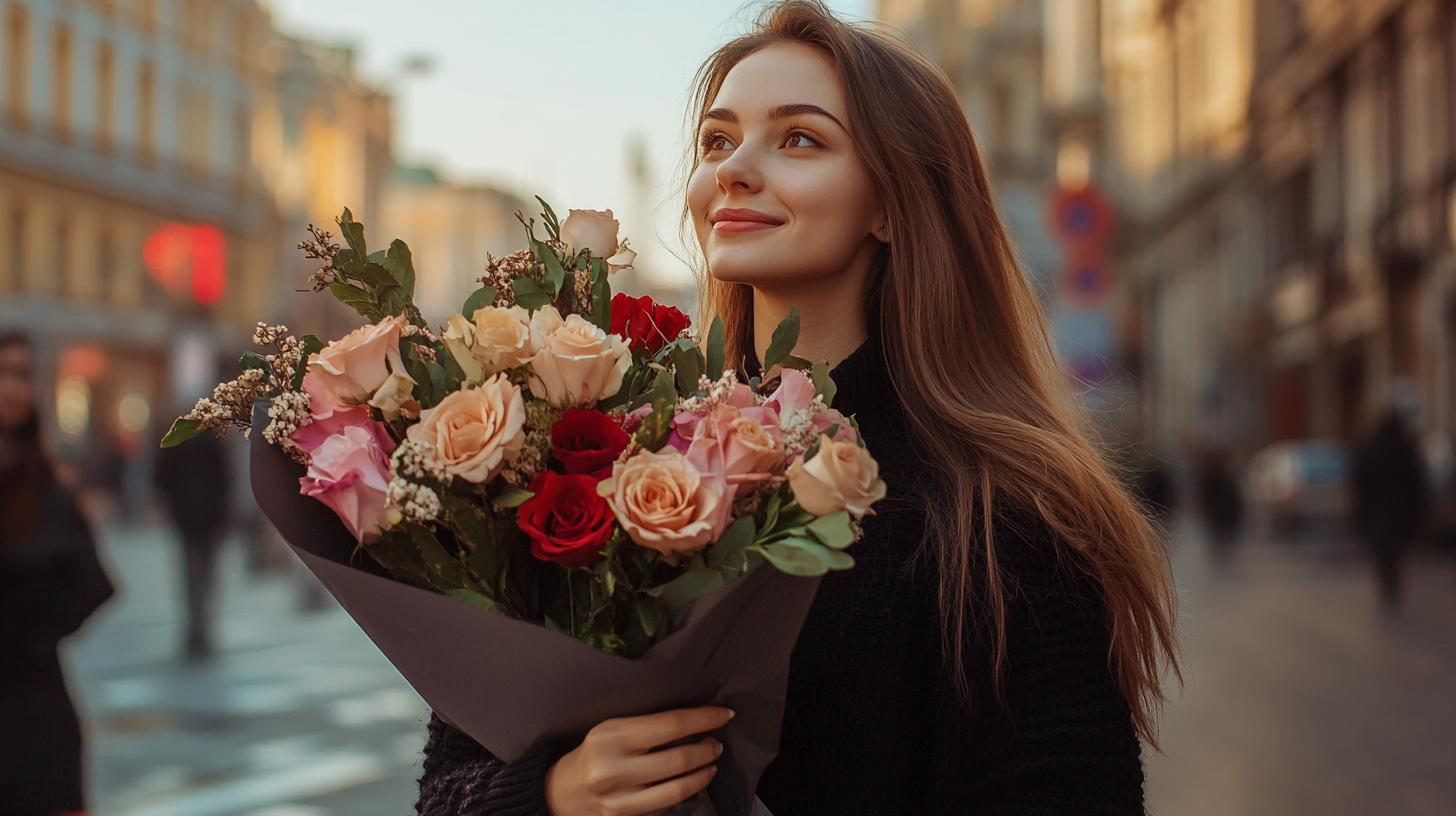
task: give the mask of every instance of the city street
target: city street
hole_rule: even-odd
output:
[[[1182,619],[1188,685],[1166,711],[1163,755],[1147,752],[1149,812],[1177,816],[1447,814],[1456,802],[1456,714],[1456,566],[1426,555],[1410,563],[1407,606],[1395,620],[1381,616],[1364,562],[1350,544],[1242,544],[1222,559],[1211,558],[1194,528],[1184,528],[1175,558],[1184,607]],[[142,531],[107,535],[105,550],[125,594],[72,644],[68,667],[92,733],[92,778],[97,813],[157,816],[391,816],[411,812],[427,709],[345,615],[331,604],[319,613],[298,613],[299,583],[287,573],[249,579],[241,547],[227,551],[221,610],[222,652],[214,663],[190,668],[173,657],[177,631],[171,540],[161,533]]]

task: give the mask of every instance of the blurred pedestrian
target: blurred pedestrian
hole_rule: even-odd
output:
[[[12,816],[44,816],[84,810],[82,729],[66,684],[58,653],[59,641],[76,631],[115,591],[98,559],[91,528],[79,507],[74,490],[59,476],[42,443],[31,346],[22,334],[0,332],[0,520],[0,649],[6,668],[0,672],[0,812]]]
[[[232,473],[227,450],[222,440],[212,433],[204,433],[182,445],[161,450],[157,458],[155,481],[180,539],[183,588],[186,618],[182,654],[187,661],[206,660],[215,650],[213,625],[219,554],[227,526],[232,480]]]
[[[1198,452],[1196,479],[1198,506],[1215,552],[1223,552],[1236,540],[1242,523],[1243,511],[1242,493],[1227,451],[1218,447],[1207,447]]]
[[[1352,474],[1355,524],[1358,532],[1371,549],[1382,603],[1386,611],[1393,612],[1399,608],[1401,589],[1401,564],[1405,550],[1422,530],[1430,504],[1428,474],[1418,445],[1415,423],[1419,407],[1413,391],[1401,382],[1392,387],[1386,407],[1373,431],[1356,449]]]

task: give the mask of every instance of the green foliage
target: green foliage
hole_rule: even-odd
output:
[[[401,240],[395,239],[391,243],[386,255],[381,265],[387,270],[395,281],[401,288],[408,299],[412,300],[415,288],[415,273],[412,263],[412,255],[407,245]]]
[[[471,294],[463,304],[461,314],[468,320],[472,320],[476,311],[492,304],[496,300],[497,290],[496,286],[483,286]]]
[[[307,362],[312,355],[322,351],[325,345],[317,336],[309,334],[303,336],[300,340],[303,351],[297,368],[294,373],[292,388],[297,389],[302,387],[302,383],[307,371]]]
[[[551,303],[552,295],[544,290],[534,281],[528,278],[517,278],[512,281],[512,288],[515,295],[516,303],[529,311],[534,311]]]
[[[834,550],[842,550],[850,546],[854,540],[854,534],[850,522],[850,517],[848,511],[839,511],[818,518],[806,525],[806,529],[821,543]]]
[[[673,382],[672,375],[664,371],[659,374],[647,396],[653,407],[652,412],[644,418],[641,425],[634,434],[634,438],[640,445],[648,450],[656,451],[665,443],[669,434],[677,403],[677,392]]]
[[[609,270],[605,260],[595,259],[591,262],[592,288],[592,322],[605,332],[610,332],[612,325],[611,302],[613,296],[609,279]]]
[[[788,357],[797,343],[800,325],[800,319],[798,307],[790,307],[789,313],[774,330],[765,358],[762,362],[762,371],[767,372]]]
[[[560,223],[556,214],[549,204],[539,196],[534,196],[543,209],[542,216],[548,233],[553,240],[560,240]]]
[[[678,391],[686,396],[700,391],[698,382],[705,369],[705,362],[699,347],[690,340],[678,340],[671,344],[672,349],[671,353]]]
[[[706,552],[707,563],[714,568],[742,568],[744,556],[749,546],[754,542],[756,531],[755,522],[753,516],[746,516],[736,520],[726,528],[718,540]]]
[[[724,368],[724,355],[725,333],[724,325],[720,316],[715,316],[710,327],[707,341],[706,360],[706,376],[715,381],[722,376]]]
[[[566,278],[566,273],[557,254],[549,246],[535,238],[531,238],[530,242],[533,255],[545,268],[544,288],[553,299],[559,292]]]
[[[239,363],[242,370],[256,369],[266,373],[270,372],[271,367],[263,356],[254,352],[244,352],[240,359]]]
[[[813,364],[811,371],[811,379],[817,393],[823,396],[826,407],[832,406],[832,402],[837,392],[837,385],[832,379],[826,362],[821,361]]]
[[[205,430],[203,426],[199,421],[183,417],[176,419],[171,427],[160,443],[160,448],[172,448],[197,436]]]

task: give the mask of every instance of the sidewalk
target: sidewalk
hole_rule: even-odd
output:
[[[204,665],[186,665],[176,657],[181,628],[175,542],[168,530],[145,528],[105,532],[101,550],[118,587],[118,596],[68,645],[67,668],[89,735],[91,799],[94,813],[122,816],[384,816],[412,812],[428,708],[332,600],[321,612],[299,612],[300,586],[297,574],[272,572],[257,580],[249,576],[239,542],[230,541],[221,559],[217,657]]]

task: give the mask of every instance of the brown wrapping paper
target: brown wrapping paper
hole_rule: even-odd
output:
[[[636,661],[604,653],[556,632],[393,580],[363,554],[351,561],[356,542],[328,507],[298,493],[303,468],[261,438],[267,422],[266,405],[260,401],[254,409],[251,451],[251,482],[257,502],[288,544],[434,711],[500,758],[512,762],[540,740],[579,739],[600,720],[709,704],[727,706],[737,715],[717,736],[725,744],[716,775],[705,796],[672,811],[676,814],[739,816],[765,812],[752,796],[761,773],[777,751],[790,654],[820,579],[788,576],[765,565],[680,609],[673,631]]]

